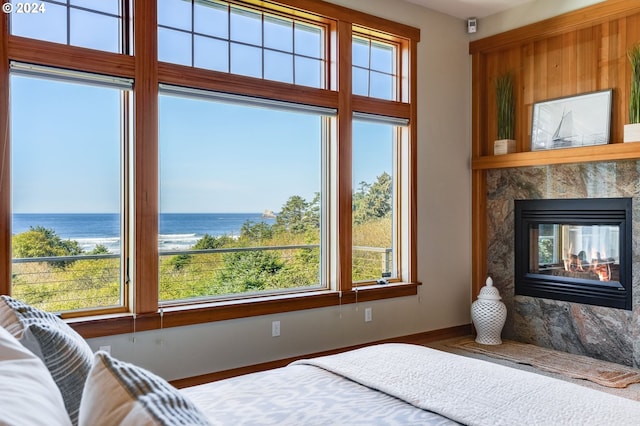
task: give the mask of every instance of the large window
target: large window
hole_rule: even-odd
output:
[[[325,118],[316,112],[296,111],[296,104],[257,106],[254,99],[229,99],[221,94],[191,91],[187,96],[180,94],[160,95],[160,185],[159,248],[160,256],[160,300],[167,301],[211,296],[220,297],[321,287],[320,261],[322,194],[322,153],[326,148]]]
[[[419,37],[418,29],[323,2],[304,2],[308,10],[299,9],[290,2],[195,0],[130,1],[44,0],[44,13],[12,14],[0,24],[0,60],[0,127],[0,180],[0,291],[66,316],[87,317],[75,320],[76,327],[88,327],[91,336],[320,307],[356,302],[358,291],[367,293],[367,300],[416,294],[415,181],[415,76],[409,75]],[[97,328],[95,315],[109,314]]]
[[[12,203],[12,295],[37,306],[55,311],[116,307],[123,305],[123,255],[124,239],[123,198],[124,194],[123,155],[126,140],[123,124],[130,82],[97,76],[47,69],[37,69],[17,64],[11,77]]]

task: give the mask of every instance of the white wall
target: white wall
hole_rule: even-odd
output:
[[[471,298],[470,216],[470,96],[468,50],[468,36],[462,21],[400,0],[334,0],[339,4],[422,29],[418,48],[418,275],[422,285],[417,296],[353,305],[318,309],[137,333],[134,343],[130,334],[91,339],[89,343],[95,350],[101,345],[111,345],[114,356],[145,367],[170,380],[388,338],[468,324]],[[274,318],[281,321],[281,337],[271,338],[271,322]],[[373,307],[373,322],[364,323],[364,307]]]

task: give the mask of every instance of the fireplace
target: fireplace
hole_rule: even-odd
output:
[[[632,198],[601,198],[597,199],[561,199],[515,200],[515,294],[550,299],[631,310],[632,306],[631,254],[632,234]]]

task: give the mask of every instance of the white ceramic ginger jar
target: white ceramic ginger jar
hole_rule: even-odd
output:
[[[506,320],[507,312],[505,304],[501,301],[501,297],[497,288],[493,286],[493,281],[491,277],[487,277],[486,284],[480,291],[477,300],[472,303],[471,310],[471,317],[477,333],[475,341],[478,343],[488,345],[502,344],[501,333]]]

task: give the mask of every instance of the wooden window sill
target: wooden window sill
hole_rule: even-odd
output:
[[[150,330],[165,328],[198,324],[233,319],[287,312],[363,302],[416,295],[419,283],[393,283],[389,284],[365,286],[346,292],[342,291],[342,301],[339,292],[333,291],[309,292],[258,298],[184,305],[164,308],[162,322],[159,312],[140,314],[134,316],[129,313],[67,319],[67,323],[85,338],[91,338]]]

